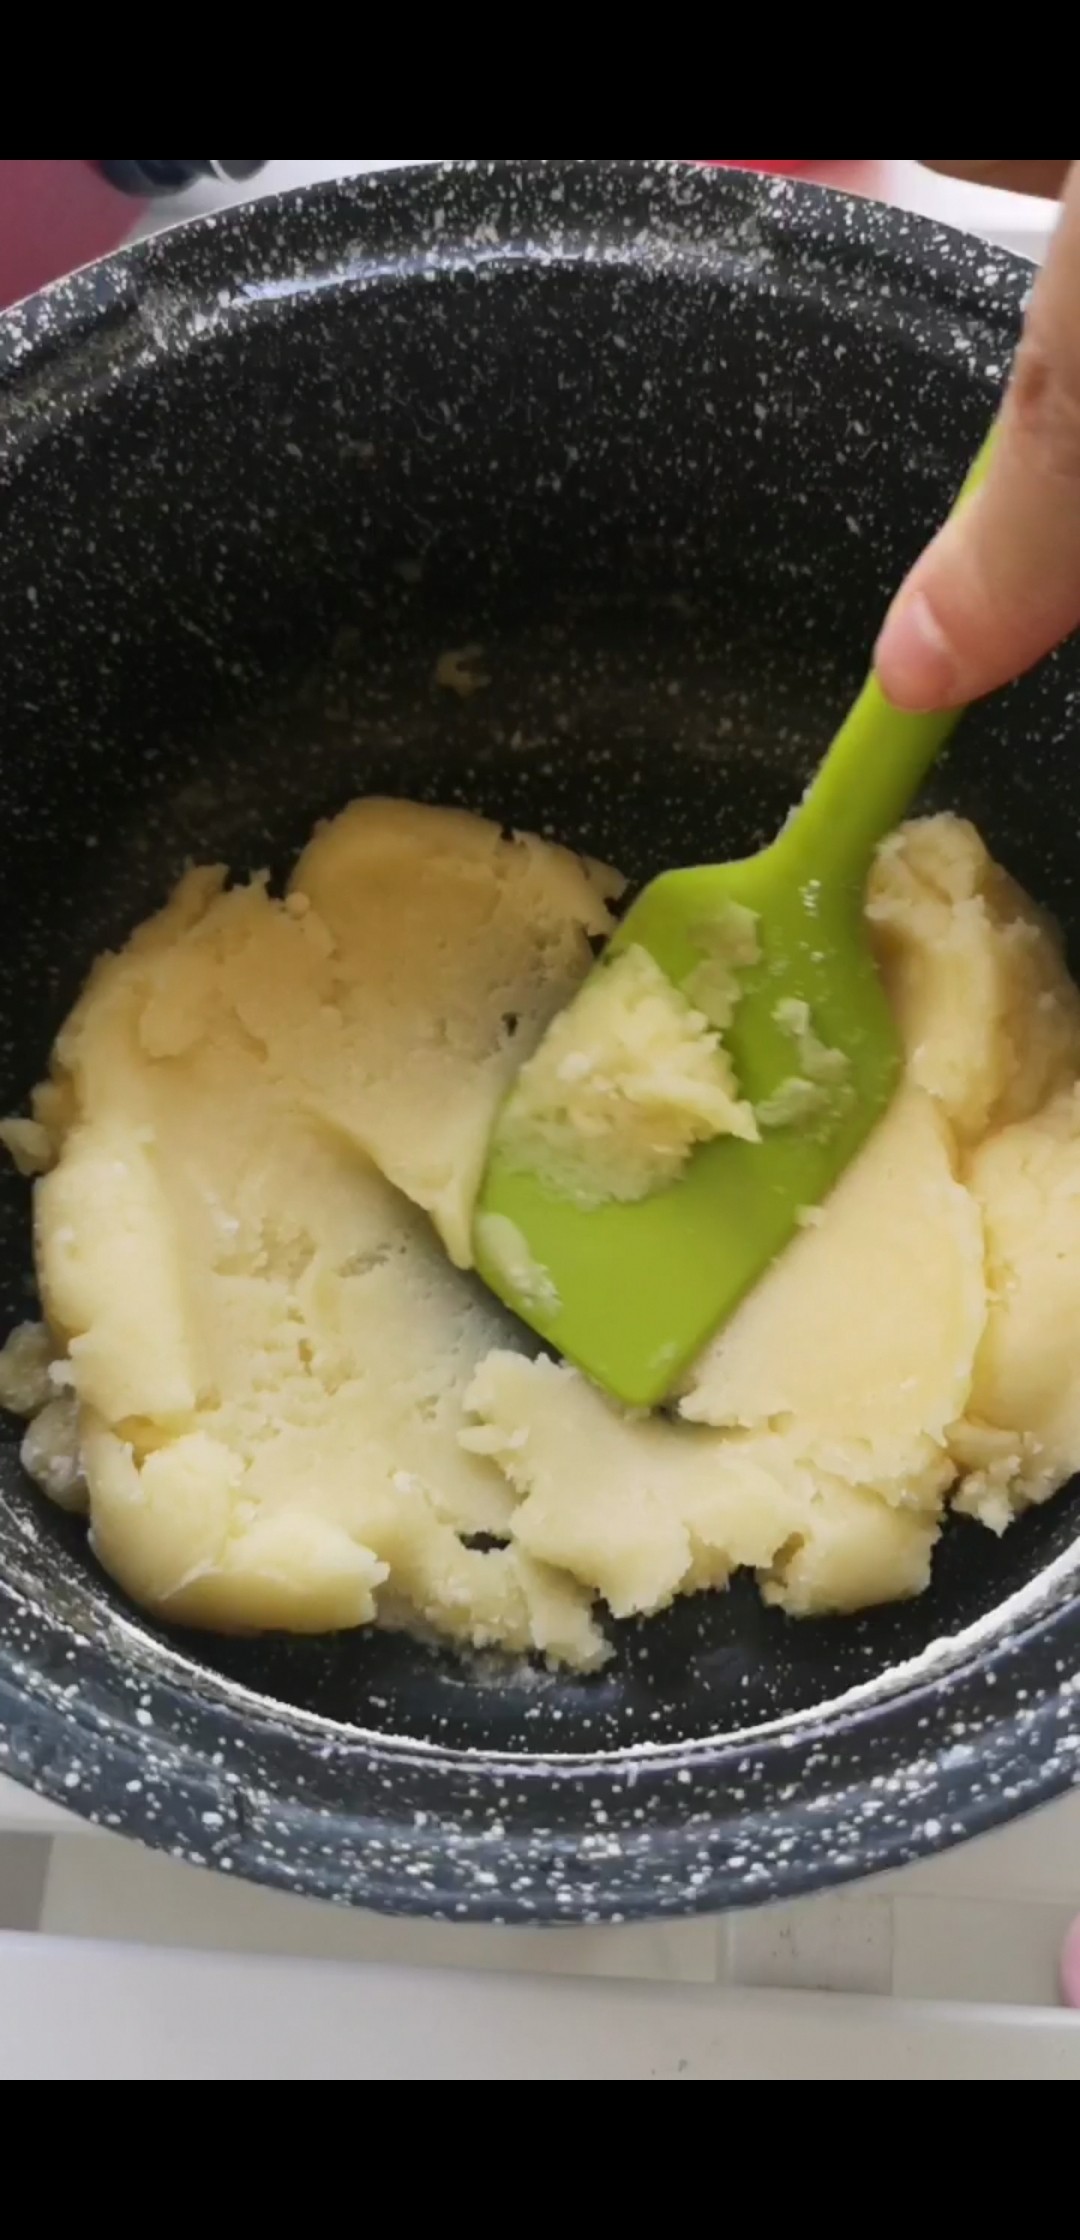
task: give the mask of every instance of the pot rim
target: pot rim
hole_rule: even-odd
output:
[[[55,1802],[183,1857],[285,1888],[399,1913],[484,1921],[599,1921],[709,1912],[793,1897],[931,1855],[1062,1793],[1080,1778],[1080,1542],[1020,1595],[931,1656],[785,1722],[675,1745],[554,1757],[475,1754],[333,1723],[232,1686],[118,1616],[104,1639],[86,1639],[0,1578],[0,1770]],[[475,202],[515,203],[530,225],[526,253],[572,255],[575,213],[604,252],[605,221],[631,187],[655,198],[657,228],[648,243],[610,234],[611,255],[784,263],[784,283],[798,291],[802,265],[819,293],[830,264],[854,316],[895,319],[897,275],[903,274],[903,311],[922,314],[926,349],[959,318],[977,320],[1000,377],[1031,276],[1023,260],[924,219],[786,178],[690,168],[675,158],[623,163],[539,160],[418,165],[292,190],[191,221],[86,268],[0,316],[0,483],[39,435],[160,354],[195,349],[214,324],[272,315],[273,303],[327,286],[376,286],[388,269],[378,256],[379,223],[410,203],[417,230],[407,269],[503,249],[437,222],[471,176]],[[288,258],[294,213],[315,209],[341,248],[323,269]],[[203,252],[212,240],[217,271],[225,238],[232,279],[209,303],[201,293]],[[852,270],[880,273],[883,291],[858,297],[848,286]],[[990,368],[972,367],[990,405],[996,386]],[[264,1756],[283,1772],[279,1788],[259,1771]]]

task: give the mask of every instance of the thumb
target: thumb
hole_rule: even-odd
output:
[[[876,668],[885,693],[898,706],[919,711],[964,705],[1020,675],[1080,624],[1080,170],[1078,165],[1072,174],[1063,216],[1045,267],[1036,283],[990,469],[984,485],[923,554],[893,606],[877,646]]]
[[[918,159],[931,169],[971,183],[1005,189],[1014,192],[1053,198],[1059,194],[1071,166],[1071,159]]]
[[[1073,1925],[1066,1944],[1063,1965],[1063,1990],[1066,2004],[1073,2008],[1080,2008],[1080,1920]]]

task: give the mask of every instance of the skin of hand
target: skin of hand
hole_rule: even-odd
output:
[[[876,658],[882,682],[893,700],[916,709],[974,698],[1017,673],[1080,624],[1080,166],[1069,160],[923,159],[942,172],[982,183],[1052,196],[1066,187],[1066,210],[1046,270],[1037,285],[1004,414],[1001,447],[987,484],[964,517],[941,534],[908,579],[886,623]],[[1080,2010],[1080,1925],[1077,1920],[1066,1941],[1061,1965],[1064,2004]]]
[[[959,517],[946,526],[917,563],[888,615],[875,656],[880,683],[895,705],[918,711],[965,705],[1015,678],[1080,626],[1080,164],[1073,160],[923,159],[950,175],[1042,193],[1064,189],[1062,217],[1045,265],[1036,281],[1011,381],[1002,410],[999,442],[986,482]]]
[[[1080,1920],[1073,1927],[1066,1944],[1063,1965],[1063,1989],[1066,2004],[1073,2008],[1080,2008]]]

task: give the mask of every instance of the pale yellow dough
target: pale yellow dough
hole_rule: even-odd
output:
[[[853,1485],[873,1485],[891,1505],[933,1511],[953,1474],[946,1449],[948,1428],[964,1414],[986,1316],[982,1222],[977,1204],[955,1176],[949,1131],[937,1105],[921,1090],[906,1084],[860,1158],[838,1184],[824,1221],[798,1236],[699,1363],[681,1407],[688,1420],[753,1433],[776,1431],[799,1460]]]
[[[674,1181],[697,1145],[727,1134],[757,1142],[759,1134],[751,1107],[740,1100],[730,1060],[709,1020],[676,990],[646,949],[632,945],[594,974],[575,1001],[556,1019],[515,1083],[500,1124],[500,1154],[513,1167],[537,1174],[551,1191],[586,1209],[614,1201],[633,1204]]]
[[[501,837],[498,827],[463,812],[364,800],[318,831],[293,875],[292,907],[312,906],[308,941],[327,947],[316,1007],[307,975],[295,980],[292,1012],[283,1016],[281,990],[254,958],[245,991],[244,1023],[265,1042],[273,1063],[302,1072],[310,1108],[319,1110],[367,1152],[393,1184],[430,1215],[457,1265],[471,1265],[471,1215],[497,1104],[593,963],[590,940],[611,933],[609,906],[625,885],[619,875],[532,836]]]
[[[229,890],[221,870],[192,871],[160,915],[99,966],[61,1035],[31,1121],[5,1133],[14,1156],[36,1170],[37,1257],[47,1334],[17,1333],[0,1359],[0,1402],[34,1415],[25,1459],[57,1500],[88,1507],[97,1555],[137,1600],[170,1618],[208,1627],[320,1631],[381,1623],[591,1669],[607,1654],[603,1617],[650,1613],[753,1568],[767,1599],[800,1616],[849,1611],[924,1589],[948,1499],[997,1530],[1080,1468],[1080,1419],[1071,1339],[1080,1317],[1080,1006],[1049,926],[994,866],[972,828],[946,816],[907,828],[883,850],[872,881],[869,918],[908,1050],[908,1081],[858,1163],[698,1365],[672,1417],[624,1415],[568,1368],[530,1357],[522,1332],[446,1258],[469,1264],[473,1205],[493,1118],[517,1070],[588,973],[620,879],[538,839],[513,839],[465,813],[367,800],[318,831],[281,901],[261,882]],[[670,1073],[715,1118],[740,1109],[707,1024],[680,1019]]]

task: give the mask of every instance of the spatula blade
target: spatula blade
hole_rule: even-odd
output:
[[[844,1057],[843,1089],[814,1120],[764,1129],[758,1145],[727,1137],[699,1148],[674,1184],[635,1204],[610,1203],[585,1210],[549,1191],[534,1173],[518,1171],[496,1132],[477,1213],[513,1223],[542,1282],[520,1287],[485,1245],[489,1226],[481,1217],[476,1228],[478,1270],[490,1287],[544,1339],[627,1406],[658,1406],[679,1384],[709,1341],[827,1195],[891,1102],[902,1066],[899,1038],[867,941],[858,899],[794,884],[780,845],[742,864],[667,874],[648,888],[624,921],[611,949],[643,946],[680,989],[700,962],[699,930],[735,902],[756,913],[761,960],[744,975],[742,1000],[725,1038],[743,1095],[760,1109],[798,1072],[784,1006],[805,1005],[818,1040]]]

